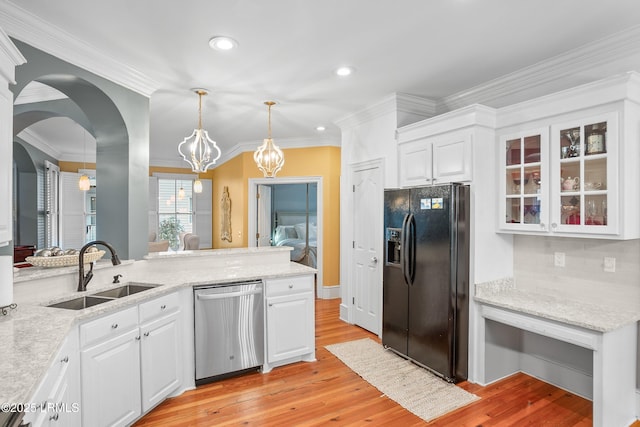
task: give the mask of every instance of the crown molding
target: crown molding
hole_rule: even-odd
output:
[[[584,70],[594,70],[635,54],[640,53],[640,25],[638,25],[583,46],[537,63],[514,72],[452,95],[440,99],[438,103],[438,110],[442,112],[477,103],[498,107],[509,105],[523,100],[517,95],[533,91],[538,87],[561,79],[579,74]]]
[[[1,1],[0,6],[0,25],[10,36],[68,62],[147,97],[160,87],[160,84],[137,70],[109,56],[102,53],[94,47],[78,38],[30,13],[9,1]]]
[[[338,137],[333,138],[329,137],[323,137],[321,138],[297,138],[279,139],[275,141],[279,148],[284,149],[300,148],[323,147],[327,147],[332,146],[339,147],[342,140]],[[229,150],[224,150],[221,156],[213,167],[217,167],[245,152],[254,152],[258,146],[264,141],[260,141],[249,141],[236,144]],[[179,158],[174,160],[150,157],[149,165],[163,167],[169,167],[184,168],[186,163],[183,159]]]
[[[2,52],[2,60],[0,63],[0,73],[9,83],[15,84],[15,67],[26,62],[26,60],[11,40],[5,31],[0,27],[0,52]]]
[[[389,114],[395,114],[397,119],[397,112],[406,113],[418,115],[426,118],[434,116],[437,112],[437,102],[430,99],[403,93],[394,93],[373,104],[347,116],[334,122],[339,127],[343,130],[350,129]]]
[[[35,133],[28,128],[22,131],[18,136],[21,139],[28,144],[41,151],[53,158],[60,160],[61,155],[62,153],[41,138]]]

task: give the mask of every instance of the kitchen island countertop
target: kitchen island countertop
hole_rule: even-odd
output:
[[[152,264],[145,268],[145,274],[126,281],[156,285],[153,289],[81,310],[70,310],[45,307],[49,304],[121,286],[124,283],[92,286],[85,292],[64,292],[54,298],[40,299],[35,294],[32,301],[17,301],[17,307],[4,316],[0,316],[0,338],[3,344],[0,348],[0,372],[4,384],[0,392],[0,402],[13,404],[27,403],[43,377],[72,327],[81,322],[140,303],[177,290],[199,285],[258,279],[266,279],[316,273],[315,269],[288,261],[288,251],[273,250],[269,251],[246,248],[227,252],[233,259],[223,268],[190,269],[168,268],[167,262],[181,262],[186,254],[152,258],[140,262]],[[281,253],[286,262],[271,262],[267,264],[255,264],[255,257],[249,257],[252,261],[244,265],[238,263],[237,258],[244,254],[248,255],[275,254]],[[209,255],[222,260],[224,251],[196,253],[195,258]],[[53,276],[60,274],[77,274],[77,269],[57,272],[49,270]],[[47,272],[35,272],[32,278],[38,278]]]

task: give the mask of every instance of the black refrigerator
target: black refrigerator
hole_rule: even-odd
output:
[[[461,184],[441,185],[384,191],[385,259],[383,271],[383,316],[382,345],[428,369],[450,382],[458,382],[466,379],[468,370],[469,276],[469,232],[470,198],[469,187]]]

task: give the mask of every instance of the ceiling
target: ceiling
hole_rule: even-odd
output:
[[[198,98],[190,89],[202,86],[211,92],[203,101],[203,126],[223,149],[223,160],[245,147],[258,145],[267,134],[267,110],[263,102],[273,99],[272,124],[274,141],[284,147],[310,145],[340,145],[340,128],[334,123],[397,92],[441,101],[438,108],[446,108],[445,100],[464,98],[473,101],[479,87],[495,89],[520,75],[532,79],[523,71],[537,69],[536,78],[549,84],[548,74],[565,58],[573,60],[576,81],[592,79],[588,63],[576,61],[574,52],[588,52],[596,62],[600,53],[585,48],[615,34],[639,28],[640,4],[637,0],[535,0],[325,0],[321,1],[299,0],[191,0],[185,1],[129,0],[89,1],[1,0],[0,5],[0,26],[11,36],[150,96],[150,164],[186,166],[177,156],[176,145],[196,127]],[[67,119],[50,119],[28,128],[27,139],[43,141],[67,160],[81,160],[85,145],[83,132],[74,131]],[[208,45],[209,38],[220,35],[230,36],[239,42],[238,48],[230,52],[213,51]],[[608,73],[640,68],[640,51],[611,63]],[[343,64],[356,68],[349,78],[335,76],[334,70]],[[499,106],[500,101],[487,96],[486,105]],[[327,127],[323,133],[316,130],[318,124]],[[123,75],[136,77],[134,84]],[[611,54],[609,49],[600,54],[604,57]]]

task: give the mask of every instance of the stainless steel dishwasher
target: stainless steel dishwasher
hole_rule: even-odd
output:
[[[194,287],[195,374],[196,384],[202,384],[238,372],[262,366],[264,359],[264,319],[263,286],[261,281],[199,286]]]

